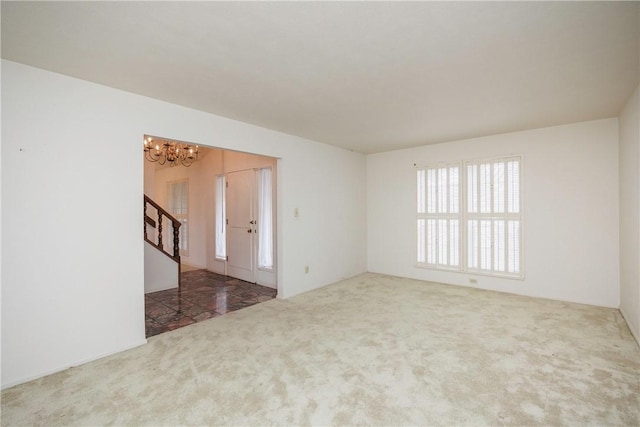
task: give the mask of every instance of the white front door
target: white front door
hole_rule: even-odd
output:
[[[256,181],[254,169],[226,174],[227,186],[226,190],[227,248],[227,275],[252,283],[256,283],[256,263],[254,259],[255,219],[255,209],[254,205]]]

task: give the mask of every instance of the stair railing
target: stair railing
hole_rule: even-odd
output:
[[[178,263],[178,276],[180,279],[180,254],[179,229],[182,224],[168,212],[146,195],[144,195],[144,212],[144,240]],[[165,249],[163,241],[163,218],[165,217],[171,222],[173,238],[173,249],[171,253]],[[147,214],[148,206],[149,205],[157,211],[157,222]],[[147,224],[156,230],[157,234],[153,234],[157,241],[154,241],[148,237]]]

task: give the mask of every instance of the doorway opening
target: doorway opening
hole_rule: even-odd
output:
[[[145,308],[148,336],[200,321],[273,298],[277,295],[276,234],[276,176],[277,158],[215,148],[199,147],[197,158],[189,167],[162,165],[144,160],[144,194],[170,212],[175,212],[184,228],[180,227],[180,262],[173,277],[169,274],[158,275],[158,271],[166,271],[156,265],[160,256],[146,256],[154,250],[153,245],[145,241]],[[171,242],[170,230],[162,230],[167,234],[163,241]]]

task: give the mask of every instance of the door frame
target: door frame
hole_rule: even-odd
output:
[[[257,221],[254,225],[254,231],[257,226],[259,212],[258,211],[259,192],[258,171],[262,169],[271,169],[272,190],[271,192],[272,202],[272,238],[273,246],[272,250],[273,264],[272,268],[259,267],[258,252],[258,247],[259,241],[254,234],[253,238],[252,253],[253,283],[272,288],[277,290],[281,281],[281,273],[278,267],[278,260],[281,256],[278,243],[281,239],[279,223],[280,221],[279,210],[281,200],[278,189],[279,177],[280,172],[278,167],[281,159],[275,159],[274,165],[243,169],[225,172],[215,176],[225,176],[225,182],[228,183],[228,177],[230,174],[252,170],[254,173],[253,180],[254,190],[254,196],[251,202],[251,214],[252,220]],[[229,234],[226,230],[227,224],[225,224],[225,239],[226,251],[227,257],[229,252]],[[225,184],[225,215],[228,223],[228,216],[226,212],[228,205],[227,192],[228,184]],[[223,260],[225,275],[229,275],[229,263],[228,258]]]
[[[225,173],[225,214],[226,222],[225,226],[226,234],[225,239],[227,259],[225,264],[227,275],[252,283],[256,283],[257,271],[257,242],[255,236],[257,186],[256,169],[244,169]],[[237,257],[245,261],[247,255],[249,268],[243,266],[231,267],[231,262],[236,262],[232,255],[230,260],[230,253],[234,252],[232,248],[236,242],[240,243],[241,256]],[[236,223],[233,213],[229,213],[229,207],[238,208],[231,201],[235,199],[242,201],[239,211],[235,212],[243,219]],[[245,187],[239,188],[234,187],[235,181],[241,184],[249,184]],[[242,249],[248,241],[244,239],[249,239],[248,254]],[[233,198],[229,197],[231,193],[229,183],[234,192],[239,192]],[[247,187],[252,194],[247,195],[241,191]],[[231,268],[237,269],[235,273],[229,272]],[[244,236],[245,230],[250,236]],[[243,176],[236,181],[235,177]],[[238,241],[237,233],[241,233]],[[231,224],[229,221],[231,216]]]

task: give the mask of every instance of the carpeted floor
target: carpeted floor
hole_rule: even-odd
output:
[[[2,396],[2,425],[446,425],[640,425],[640,351],[617,310],[517,296],[371,274],[366,274],[286,300],[273,300],[151,338],[147,345],[3,391]]]

